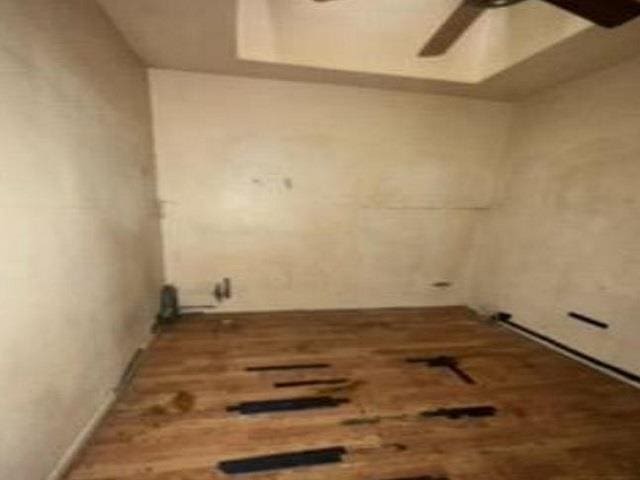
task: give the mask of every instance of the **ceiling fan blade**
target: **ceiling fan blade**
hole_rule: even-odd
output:
[[[635,0],[544,0],[546,2],[584,18],[598,25],[609,28],[613,28],[621,25],[639,16],[640,16],[640,4]]]
[[[444,23],[429,40],[418,55],[422,57],[436,56],[444,54],[464,33],[479,17],[483,13],[485,9],[482,7],[469,1],[465,1],[452,13]]]

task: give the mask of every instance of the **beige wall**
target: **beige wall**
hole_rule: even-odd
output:
[[[477,260],[475,291],[475,303],[490,309],[497,308],[512,313],[517,321],[599,358],[635,372],[640,370],[640,234],[640,58],[562,86],[530,99],[516,107],[508,157],[507,188],[499,207],[486,215],[487,222]],[[612,324],[607,332],[567,318],[567,311],[576,311]]]
[[[501,156],[510,109],[505,104],[449,97],[428,96],[344,87],[152,70],[151,77],[160,195],[164,205],[165,262],[168,280],[180,286],[185,303],[207,303],[215,280],[227,275],[233,279],[235,297],[223,308],[245,310],[396,306],[464,303],[467,298],[467,259],[480,211],[492,205],[496,166]],[[437,288],[431,284],[441,281],[453,282],[452,288]]]
[[[81,0],[1,0],[0,5],[0,206],[2,230],[0,237],[0,301],[3,327],[0,339],[0,479],[37,480],[46,478],[83,428],[108,397],[134,350],[146,339],[157,303],[156,297],[161,277],[158,224],[156,211],[146,73],[93,1]]]

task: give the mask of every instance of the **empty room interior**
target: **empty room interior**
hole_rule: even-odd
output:
[[[0,338],[0,479],[15,480],[640,480],[640,0],[0,0],[0,254],[4,334]]]

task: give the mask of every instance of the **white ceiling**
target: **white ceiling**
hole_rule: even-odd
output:
[[[504,9],[487,11],[446,56],[433,59],[418,58],[416,53],[439,25],[458,4],[460,0],[340,0],[324,3],[299,0],[98,0],[136,52],[150,67],[366,86],[503,99],[518,98],[584,73],[613,64],[640,52],[640,20],[615,30],[602,29],[537,0],[532,0]]]

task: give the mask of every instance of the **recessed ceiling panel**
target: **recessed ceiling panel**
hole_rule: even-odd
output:
[[[438,57],[419,57],[418,53],[428,39],[460,4],[460,0],[336,0],[325,2],[317,2],[310,0],[239,0],[237,37],[238,55],[241,59],[347,71],[472,83],[477,83],[592,26],[589,22],[542,2],[531,0],[504,8],[487,10],[446,54]]]

